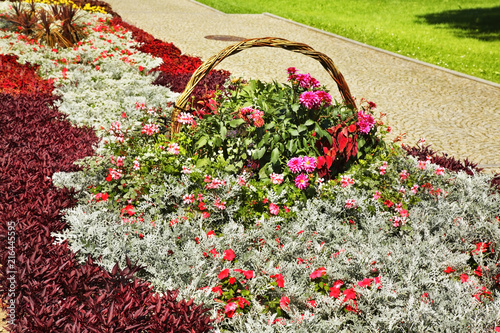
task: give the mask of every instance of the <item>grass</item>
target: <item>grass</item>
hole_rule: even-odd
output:
[[[251,14],[267,12],[374,46],[416,59],[495,82],[500,83],[500,8],[498,0],[467,0],[459,1],[443,0],[439,1],[431,0],[412,1],[406,0],[319,0],[311,1],[289,0],[201,0],[201,2],[227,13]]]

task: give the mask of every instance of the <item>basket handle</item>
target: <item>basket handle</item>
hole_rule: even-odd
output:
[[[238,53],[246,49],[254,47],[275,47],[303,54],[319,61],[332,78],[336,83],[342,97],[346,103],[356,108],[355,102],[351,94],[348,86],[339,70],[335,66],[331,58],[322,53],[316,51],[311,47],[305,44],[301,43],[292,42],[285,39],[272,37],[248,39],[227,47],[217,54],[211,57],[196,70],[187,84],[184,90],[175,103],[171,119],[171,135],[180,132],[180,124],[177,120],[177,116],[183,111],[186,106],[189,97],[198,83],[217,65],[225,58]]]

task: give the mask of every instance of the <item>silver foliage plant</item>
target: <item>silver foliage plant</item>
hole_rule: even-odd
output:
[[[127,255],[147,267],[143,276],[150,280],[157,290],[180,289],[182,296],[204,302],[214,308],[214,318],[224,310],[224,304],[214,301],[216,294],[210,289],[220,284],[219,273],[224,269],[254,270],[256,276],[246,282],[252,293],[252,307],[249,313],[219,319],[216,330],[297,332],[318,331],[383,331],[387,332],[456,331],[486,332],[492,330],[498,323],[499,304],[495,276],[500,273],[497,265],[498,255],[474,251],[478,242],[500,243],[499,215],[500,209],[498,194],[490,194],[487,175],[447,174],[433,177],[432,185],[445,191],[447,195],[420,195],[421,200],[410,208],[408,219],[411,223],[412,232],[402,232],[391,226],[391,214],[372,199],[372,192],[355,185],[345,188],[335,185],[325,185],[334,194],[324,198],[317,197],[291,208],[297,215],[289,220],[279,217],[256,219],[255,226],[245,227],[234,218],[229,206],[220,235],[207,237],[208,225],[222,222],[216,215],[204,220],[200,215],[172,225],[168,221],[186,214],[180,203],[190,184],[187,178],[181,180],[166,176],[164,183],[153,191],[156,199],[146,196],[142,198],[143,223],[132,225],[123,223],[116,212],[110,212],[105,203],[89,203],[83,197],[79,206],[66,212],[65,218],[72,227],[57,237],[59,241],[68,239],[73,249],[79,252],[82,259],[88,255],[102,258],[100,263],[110,269],[117,260],[123,264]],[[343,301],[315,291],[309,274],[321,267],[325,267],[328,278],[349,282],[358,294],[359,313],[347,312]],[[290,298],[289,319],[273,323],[276,318],[270,314],[264,314],[257,300],[269,293]],[[417,160],[399,157],[389,167],[432,175],[435,166],[426,171],[416,170]],[[240,195],[236,180],[229,177],[225,200]],[[380,284],[362,288],[356,283],[374,275],[380,275]],[[269,276],[280,273],[284,279],[284,288],[271,288]],[[161,205],[178,204],[178,210],[159,217],[158,210]],[[478,277],[470,266],[471,255],[482,268],[482,278]],[[225,249],[232,249],[236,255],[233,261],[223,260],[222,256]],[[475,296],[483,286],[492,292],[491,297]],[[346,200],[355,198],[358,208],[345,209]],[[460,276],[463,272],[469,276],[467,282],[462,282]],[[306,301],[316,300],[317,307],[308,306]],[[377,162],[367,168],[377,173]],[[348,218],[356,221],[356,229],[349,223]],[[456,271],[446,274],[447,267],[451,267]],[[209,251],[213,249],[217,251],[216,257]],[[352,173],[354,180],[359,175]]]

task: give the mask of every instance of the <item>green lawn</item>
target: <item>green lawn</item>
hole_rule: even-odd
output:
[[[418,1],[392,0],[317,0],[313,1],[285,0],[198,0],[226,13],[258,13],[267,12],[368,44],[420,60],[495,82],[500,83],[500,0],[464,0],[460,1],[442,0],[422,0]]]

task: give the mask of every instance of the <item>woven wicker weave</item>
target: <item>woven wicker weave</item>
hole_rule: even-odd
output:
[[[254,47],[275,47],[303,54],[319,61],[332,78],[336,83],[343,99],[346,103],[356,108],[355,103],[348,86],[344,79],[343,75],[338,70],[331,59],[324,54],[316,51],[306,44],[293,42],[280,38],[267,37],[261,38],[248,39],[235,44],[224,49],[220,52],[210,58],[205,62],[194,72],[185,89],[176,101],[171,119],[171,135],[180,132],[180,123],[177,122],[177,117],[185,108],[189,97],[196,86],[209,72],[225,58],[238,53],[246,49]]]

